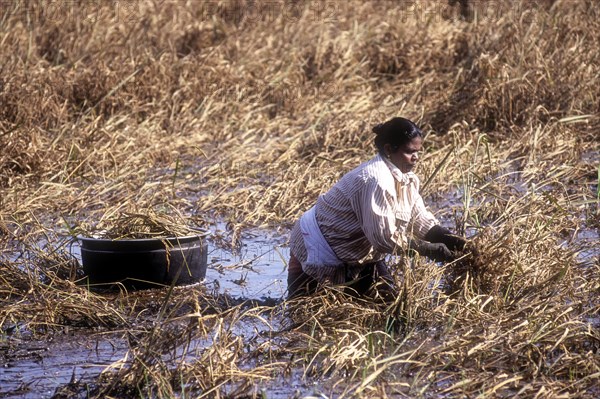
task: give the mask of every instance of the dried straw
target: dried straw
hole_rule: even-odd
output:
[[[598,323],[598,164],[600,20],[594,1],[556,1],[346,2],[165,2],[52,4],[41,1],[17,2],[0,9],[0,147],[0,327],[5,334],[27,327],[40,336],[70,326],[129,330],[130,358],[105,372],[89,395],[136,396],[256,397],[290,375],[305,383],[317,381],[325,394],[340,397],[596,397],[600,369]],[[401,260],[395,267],[400,294],[392,305],[356,300],[334,291],[272,308],[215,304],[200,290],[173,296],[161,291],[139,296],[123,293],[108,301],[76,285],[78,274],[70,258],[60,255],[63,237],[75,233],[70,226],[119,227],[114,235],[180,234],[213,218],[221,218],[238,234],[246,225],[288,226],[342,175],[373,154],[371,126],[398,114],[414,119],[427,133],[419,174],[428,184],[423,195],[443,223],[472,238],[471,254],[443,268],[419,258]],[[175,355],[196,344],[189,359]],[[250,323],[257,325],[252,334],[239,332]],[[164,216],[181,215],[175,222]]]

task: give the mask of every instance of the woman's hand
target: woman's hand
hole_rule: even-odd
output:
[[[416,251],[416,252],[433,260],[439,262],[448,262],[457,258],[453,253],[445,244],[441,243],[432,243],[416,239],[412,239],[409,244],[409,248]]]
[[[460,236],[452,234],[449,230],[442,227],[438,225],[435,226],[433,226],[425,236],[425,240],[434,243],[441,243],[445,245],[449,250],[456,252],[462,252],[468,240]]]

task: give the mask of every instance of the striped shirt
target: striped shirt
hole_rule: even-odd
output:
[[[319,197],[315,206],[317,223],[324,237],[338,258],[348,266],[360,269],[360,265],[380,260],[387,254],[396,253],[398,249],[406,246],[408,236],[412,235],[422,239],[432,226],[439,224],[435,217],[427,210],[419,193],[419,179],[413,172],[403,173],[380,154],[346,174],[327,192]],[[304,265],[307,258],[306,250],[298,221],[291,231],[290,246],[292,254]],[[326,270],[318,273],[305,271],[320,280],[330,272]]]

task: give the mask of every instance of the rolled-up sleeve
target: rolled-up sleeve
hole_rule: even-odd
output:
[[[439,223],[433,214],[427,209],[421,196],[417,192],[415,202],[412,208],[411,217],[411,222],[409,226],[409,230],[412,234],[418,238],[423,239],[424,237],[431,228]]]

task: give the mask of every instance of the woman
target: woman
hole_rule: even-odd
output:
[[[291,254],[288,271],[288,297],[314,292],[320,284],[347,285],[361,295],[365,294],[376,282],[383,282],[388,294],[393,286],[384,258],[388,254],[401,254],[409,248],[437,261],[448,261],[454,259],[453,251],[461,251],[466,241],[440,226],[436,218],[427,210],[419,193],[419,179],[412,171],[418,161],[422,145],[422,133],[414,123],[404,118],[396,117],[373,128],[378,155],[348,173],[326,193],[320,196],[314,206],[302,216],[292,229],[290,241]]]

